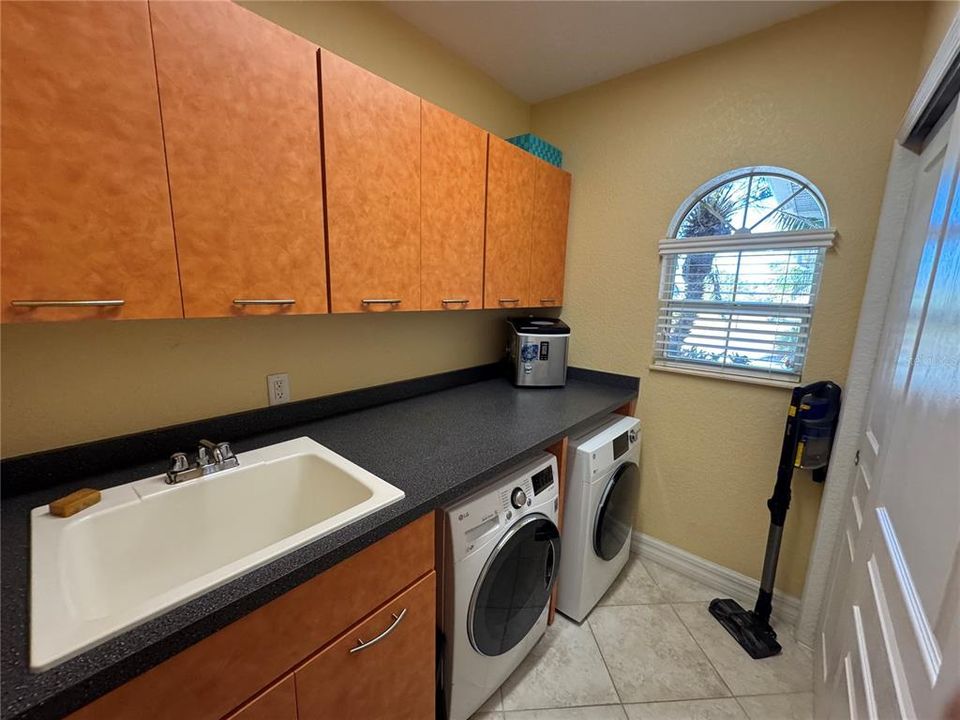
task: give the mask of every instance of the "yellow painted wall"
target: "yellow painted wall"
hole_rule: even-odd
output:
[[[240,2],[243,6],[426,99],[449,110],[502,137],[524,133],[529,131],[530,106],[500,86],[484,73],[448,51],[435,41],[376,2],[316,2],[255,0]]]
[[[927,10],[925,4],[846,4],[833,6],[740,39],[533,106],[532,131],[563,148],[565,163],[574,176],[564,314],[573,331],[572,364],[642,376],[639,414],[643,422],[642,488],[637,526],[641,531],[750,576],[758,577],[769,520],[765,501],[772,489],[789,392],[781,389],[650,371],[659,278],[657,244],[679,204],[703,182],[729,169],[756,164],[779,165],[801,173],[821,188],[840,236],[837,249],[827,256],[804,381],[831,378],[844,383],[869,262],[892,142],[900,119],[912,97]],[[822,489],[799,473],[784,540],[777,586],[792,595],[801,592]]]
[[[503,312],[481,312],[413,313],[72,323],[2,326],[2,431],[4,456],[8,456],[254,408],[266,405],[266,374],[289,372],[292,399],[296,400],[496,361],[503,350]]]
[[[266,374],[288,371],[294,400],[491,362],[502,354],[502,312],[468,312],[284,318],[66,323],[0,327],[0,456],[7,457],[266,405]],[[507,136],[528,131],[529,106],[404,21],[375,3],[257,2],[247,7],[497,134]]]

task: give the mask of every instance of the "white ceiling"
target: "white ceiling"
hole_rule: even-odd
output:
[[[528,102],[538,102],[746,34],[823,7],[831,2],[783,0],[737,1],[571,1],[565,2],[509,1],[505,2],[459,1],[390,1],[383,4]]]

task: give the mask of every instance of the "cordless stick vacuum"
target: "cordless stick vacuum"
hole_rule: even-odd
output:
[[[788,412],[774,492],[767,502],[771,519],[758,598],[753,611],[747,611],[734,599],[713,599],[709,606],[709,611],[754,660],[778,655],[782,649],[775,632],[769,623],[772,607],[772,598],[784,523],[791,499],[791,482],[795,468],[811,469],[813,481],[821,482],[825,480],[832,443],[839,415],[841,388],[831,381],[820,381],[809,385],[794,387]]]

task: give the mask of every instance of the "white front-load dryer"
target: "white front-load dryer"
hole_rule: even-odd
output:
[[[560,563],[560,534],[558,528],[558,482],[556,458],[545,453],[507,473],[477,493],[445,510],[443,614],[444,648],[444,688],[448,720],[467,720],[501,685],[545,632],[548,605]]]
[[[638,502],[639,484],[640,423],[636,418],[617,415],[569,443],[568,452],[570,470],[567,476],[562,538],[564,553],[560,566],[557,609],[575,621],[582,622],[624,568],[629,557],[633,524]]]

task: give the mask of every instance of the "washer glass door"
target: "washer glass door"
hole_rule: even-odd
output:
[[[471,599],[468,617],[468,628],[471,641],[477,651],[489,657],[503,654],[521,642],[536,623],[547,604],[555,581],[560,558],[560,534],[555,524],[545,515],[535,513],[520,519],[501,539],[483,568]]]
[[[610,560],[617,556],[623,546],[631,536],[639,489],[639,468],[634,462],[624,462],[612,475],[605,488],[598,507],[594,530],[594,549],[597,555],[605,560]]]

